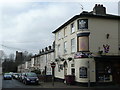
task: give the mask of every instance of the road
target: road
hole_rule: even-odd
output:
[[[37,88],[35,89],[39,88],[37,89],[42,88],[85,88],[91,90],[93,90],[95,88],[101,88],[101,90],[102,90],[102,87],[101,86],[93,87],[87,88],[89,87],[85,87],[73,85],[67,85],[61,82],[55,82],[54,85],[54,87],[51,82],[40,82],[40,84],[38,85],[31,85],[33,84],[29,85],[26,85],[21,82],[17,81],[19,80],[11,79],[13,80],[2,80],[2,86],[3,90],[7,88]],[[115,86],[107,86],[109,87],[104,86],[103,88],[112,88],[112,90],[115,89],[115,90],[119,90],[120,89],[117,85],[117,87]]]
[[[13,79],[11,80],[2,80],[2,88],[81,88],[79,86],[69,85],[67,85],[61,82],[55,82],[54,85],[54,87],[51,82],[40,82],[40,84],[38,85],[33,84],[32,86],[32,84],[28,85],[23,84],[23,83],[18,81],[18,80]]]
[[[17,81],[19,80],[11,79],[13,80],[3,80],[2,84],[2,88],[41,88],[41,85],[26,85],[21,82]]]

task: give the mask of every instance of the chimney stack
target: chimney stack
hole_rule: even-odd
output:
[[[48,51],[48,48],[46,46],[45,51]]]
[[[44,49],[42,49],[42,52],[44,52]]]
[[[105,15],[106,13],[106,8],[102,5],[99,4],[95,4],[95,8],[94,6],[93,11],[94,14],[98,14]]]
[[[51,46],[49,46],[49,50],[51,50]]]

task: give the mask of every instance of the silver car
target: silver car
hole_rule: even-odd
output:
[[[9,73],[4,73],[3,78],[5,80],[12,80],[12,75]]]

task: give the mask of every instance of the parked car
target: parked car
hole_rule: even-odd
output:
[[[13,76],[14,79],[19,79],[19,77],[20,73],[14,73]]]
[[[18,79],[20,82],[22,74],[23,73],[19,73],[17,81]]]
[[[5,80],[12,80],[12,75],[9,73],[4,73],[3,78]]]
[[[19,81],[23,82],[24,78],[26,73],[21,73],[18,78],[19,78]]]
[[[26,73],[24,79],[23,78],[23,83],[27,85],[28,84],[34,83],[35,84],[39,84],[39,80],[36,73],[30,72],[28,73]]]
[[[12,75],[13,79],[15,79],[15,75],[18,73],[13,73]]]

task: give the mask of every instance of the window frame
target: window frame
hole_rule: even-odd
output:
[[[57,50],[58,50],[57,54],[58,54],[59,57],[60,55],[60,46],[62,45],[58,44]]]
[[[79,19],[77,21],[78,26],[77,24],[78,28],[78,30],[84,30],[88,29],[88,19]],[[86,22],[85,27],[80,27],[80,20],[82,21],[82,20]]]
[[[75,31],[75,23],[73,22],[70,26],[71,30],[71,34],[73,34]],[[73,27],[72,28],[72,26],[73,26]],[[74,29],[74,30],[73,31],[73,29]]]
[[[74,53],[76,51],[76,45],[75,45],[76,42],[75,42],[75,38],[73,38],[71,39],[71,53]],[[73,47],[74,47],[74,50],[73,50]],[[72,41],[74,42],[72,43]],[[74,41],[73,41],[74,40]]]
[[[64,37],[67,37],[67,27],[65,27],[64,30]]]
[[[67,54],[67,41],[65,41],[64,44],[64,54]],[[65,53],[65,51],[66,51],[66,52]]]
[[[58,33],[58,40],[62,39],[61,38],[60,34],[61,34],[60,30]]]

